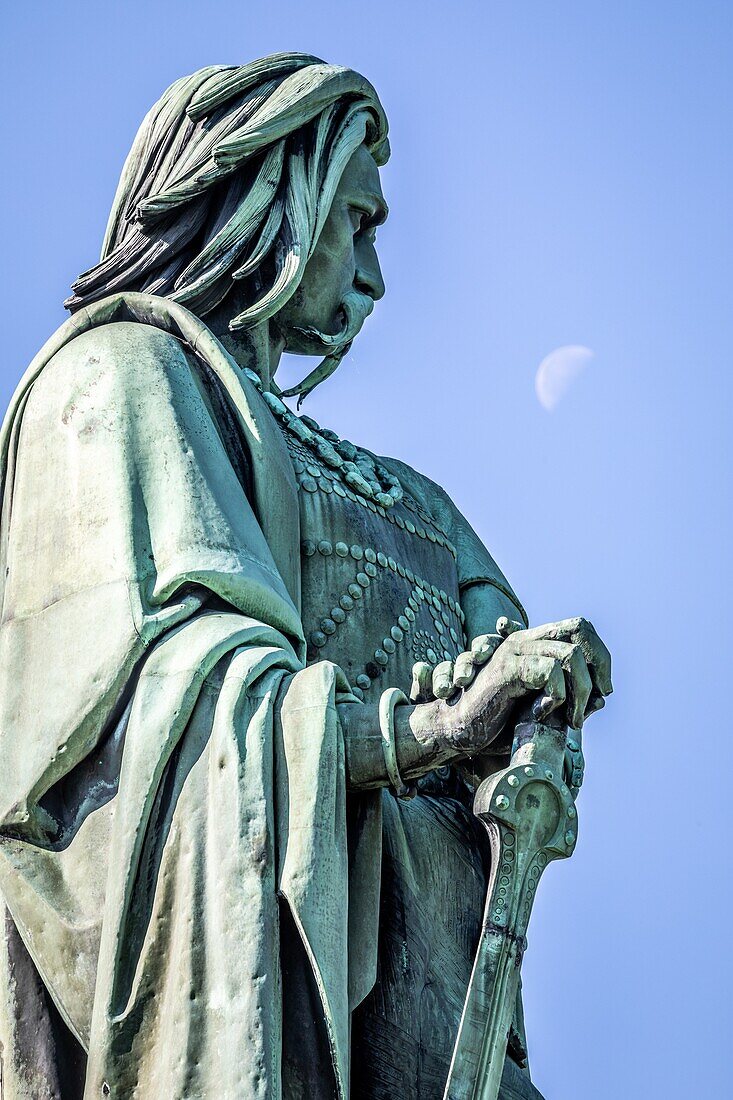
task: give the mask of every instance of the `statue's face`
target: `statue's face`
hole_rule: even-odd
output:
[[[285,339],[286,351],[309,355],[323,355],[323,343],[303,330],[312,330],[334,336],[342,330],[344,316],[342,306],[346,295],[355,291],[376,301],[383,296],[385,290],[375,246],[376,227],[384,222],[387,212],[377,165],[363,144],[353,155],[345,169],[319,239],[296,292],[274,319],[275,325]]]

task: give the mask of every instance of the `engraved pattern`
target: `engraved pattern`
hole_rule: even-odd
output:
[[[522,910],[517,923],[519,933],[524,934],[528,926],[538,884],[542,873],[548,862],[548,856],[544,851],[540,851],[530,863],[526,872],[524,887],[522,893],[523,899]]]

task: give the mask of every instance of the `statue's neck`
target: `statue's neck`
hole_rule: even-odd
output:
[[[268,322],[264,322],[252,329],[244,331],[230,332],[227,326],[222,332],[211,329],[240,367],[252,370],[261,378],[264,390],[269,390],[279,365],[284,346],[282,339],[272,332]]]
[[[285,344],[284,340],[271,321],[265,321],[249,329],[231,332],[228,327],[234,304],[230,299],[231,295],[215,310],[202,319],[241,368],[247,368],[253,371],[261,378],[264,390],[269,390],[273,379],[278,368]]]

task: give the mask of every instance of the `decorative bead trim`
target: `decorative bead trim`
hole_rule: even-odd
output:
[[[353,490],[367,500],[372,500],[387,510],[403,499],[403,490],[398,478],[365,452],[354,446],[350,441],[341,439],[335,433],[321,427],[309,416],[299,417],[291,411],[277,395],[264,389],[258,374],[245,367],[245,374],[260,393],[273,415],[287,432],[293,436],[328,467],[339,472],[340,478]]]
[[[454,659],[448,647],[448,636],[459,650],[467,645],[463,628],[465,617],[460,605],[449,595],[380,551],[354,544],[350,547],[344,542],[333,543],[326,538],[317,542],[306,538],[300,545],[304,557],[312,557],[317,553],[326,558],[334,554],[343,558],[350,557],[358,566],[357,572],[338,602],[320,622],[319,629],[313,630],[308,639],[314,649],[323,648],[361,599],[378,574],[378,566],[396,573],[412,586],[406,605],[387,635],[383,638],[381,646],[377,646],[363,673],[355,678],[355,694],[360,698],[388,665],[390,657],[411,631],[421,604],[425,604],[430,613],[438,638],[421,631],[430,641],[425,656],[429,663],[436,664],[440,661]],[[449,610],[461,626],[460,636],[451,622]],[[438,649],[433,649],[431,644],[437,641]]]
[[[385,519],[407,533],[445,548],[455,560],[457,556],[456,549],[431,517],[415,503],[405,497],[399,502],[430,526],[426,527],[414,523],[409,519],[405,519],[398,513],[391,512],[342,484],[338,474],[321,466],[309,455],[307,463],[301,456],[293,456],[293,464],[300,489],[310,494],[320,491],[328,495],[335,493],[357,503]]]
[[[413,641],[413,655],[416,661],[424,661],[433,666],[437,665],[442,660],[454,660],[454,655],[447,650],[442,650],[438,641],[433,635],[426,631],[416,631]]]
[[[346,543],[338,542],[334,545],[329,539],[320,540],[317,544],[312,540],[306,539],[301,542],[302,553],[307,557],[311,557],[317,552],[323,556],[330,556],[333,552],[342,557],[350,556],[356,562],[366,561],[365,570],[370,564],[373,568],[377,564],[383,568],[388,568],[421,589],[427,594],[436,610],[440,610],[441,604],[447,605],[463,624],[465,620],[464,614],[458,603],[443,590],[438,589],[423,578],[385,554],[370,547],[364,548],[357,544],[348,547]],[[369,576],[376,577],[376,568],[368,569]]]

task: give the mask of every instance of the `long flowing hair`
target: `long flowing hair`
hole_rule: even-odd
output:
[[[355,150],[364,142],[380,166],[389,156],[387,119],[374,89],[366,79],[348,68],[329,65],[310,55],[282,52],[244,66],[205,68],[172,84],[144,119],[125,164],[110,215],[99,263],[78,278],[65,305],[71,312],[112,293],[131,290],[158,294],[184,304],[201,318],[222,303],[236,280],[244,280],[246,309],[229,320],[230,330],[246,328],[272,317],[295,292],[322,229],[345,166]]]

